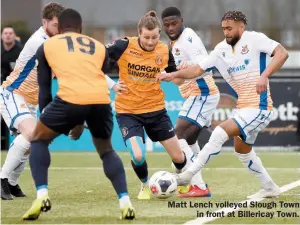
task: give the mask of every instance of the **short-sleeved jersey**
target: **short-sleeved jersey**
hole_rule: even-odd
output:
[[[242,35],[240,39],[233,48],[231,45],[227,44],[226,40],[223,41],[216,46],[207,59],[199,63],[200,67],[204,70],[209,70],[214,67],[218,69],[220,73],[233,90],[238,98],[237,108],[258,108],[264,110],[272,110],[273,104],[270,94],[269,83],[266,90],[262,93],[259,96],[256,91],[256,84],[266,67],[266,55],[271,56],[274,50],[279,43],[270,39],[262,33],[245,31]]]
[[[173,56],[177,65],[182,61],[194,63],[198,63],[205,59],[208,55],[208,54],[199,36],[190,28],[185,28],[177,40],[171,42]],[[179,88],[182,97],[187,98],[190,96],[204,96],[213,95],[219,93],[219,91],[215,83],[211,71],[210,74],[202,78],[195,80],[189,81],[185,81],[184,84],[180,85]]]
[[[119,68],[119,79],[125,82],[129,92],[116,96],[115,104],[116,112],[119,113],[126,113],[139,114],[157,111],[162,109],[165,107],[164,98],[165,96],[163,91],[160,86],[160,82],[156,82],[156,76],[165,70],[166,71],[176,71],[176,66],[172,55],[167,45],[159,41],[157,45],[153,51],[147,51],[142,48],[137,37],[128,37],[128,38],[116,41],[114,44],[107,46],[108,52],[110,58],[117,61]]]
[[[49,81],[50,69],[55,73],[59,86],[57,96],[67,102],[80,105],[97,104],[109,104],[110,100],[108,86],[103,70],[103,65],[108,62],[106,52],[105,46],[96,40],[83,34],[68,32],[53,37],[46,41],[40,48],[37,54],[38,60],[44,65],[39,65],[38,70],[38,78],[40,89],[44,79]],[[43,94],[41,89],[39,94]]]
[[[8,90],[16,93],[24,97],[27,103],[34,104],[34,105],[38,104],[38,94],[37,71],[37,63],[35,54],[37,50],[43,43],[48,37],[43,28],[44,27],[40,27],[29,39],[26,43],[17,60],[14,69],[11,73],[6,79],[7,80],[3,82],[2,86]]]

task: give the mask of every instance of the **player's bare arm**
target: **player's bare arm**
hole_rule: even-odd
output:
[[[159,74],[157,78],[158,80],[163,81],[171,81],[176,78],[189,79],[197,78],[198,77],[205,73],[205,71],[198,65],[194,65],[192,66],[182,70],[170,73],[163,74]]]
[[[262,74],[256,85],[257,93],[260,94],[265,91],[268,85],[268,78],[274,73],[280,69],[288,58],[288,53],[287,51],[280,43],[274,50],[272,54],[273,57],[270,63],[263,73]]]
[[[190,67],[191,65],[192,67],[192,65],[185,61],[181,61],[180,64],[175,68],[178,70],[179,70]],[[183,84],[185,80],[186,79],[180,78],[175,78],[172,80],[172,84],[173,83],[179,86]]]
[[[175,78],[172,80],[172,84],[173,83],[179,86],[180,84],[181,86],[184,82],[184,79],[180,78]]]

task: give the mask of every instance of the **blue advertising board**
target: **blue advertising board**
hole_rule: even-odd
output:
[[[300,144],[296,131],[297,131],[297,114],[299,111],[300,81],[299,79],[271,79],[270,84],[272,91],[272,96],[274,103],[274,115],[270,124],[258,136],[255,145],[262,147],[276,146],[280,147],[293,146],[299,146]],[[202,131],[198,141],[202,148],[208,140],[211,134],[211,131],[220,123],[230,118],[236,106],[236,99],[227,84],[223,79],[216,79],[216,83],[221,93],[220,101],[212,119],[212,125],[209,129],[205,129]],[[73,141],[68,137],[63,135],[57,138],[50,146],[50,151],[94,151],[91,136],[88,130],[85,130],[80,139],[81,140]],[[175,125],[176,119],[184,101],[184,100],[179,93],[177,86],[171,83],[163,82],[161,86],[165,93],[165,98],[166,108],[173,124]],[[115,118],[114,116],[114,125],[112,139],[113,148],[117,151],[126,151],[126,147],[123,141],[122,136]],[[165,151],[161,144],[157,142],[153,143],[145,133],[146,147],[147,151]],[[53,80],[53,96],[57,91],[58,85],[56,80]],[[115,115],[114,106],[115,92],[111,91],[112,106],[114,115]],[[233,146],[233,141],[229,140],[223,145],[226,147]],[[281,95],[284,91],[285,95]],[[12,141],[12,136],[9,141]]]
[[[90,133],[86,128],[80,139],[76,141],[70,139],[69,137],[62,135],[55,139],[53,143],[49,147],[51,151],[94,151],[95,149],[93,145]],[[180,109],[183,103],[183,99],[180,95],[178,91],[178,87],[171,83],[163,82],[162,87],[166,94],[166,107],[173,124],[175,124],[176,119],[178,115]],[[122,136],[120,131],[116,120],[114,115],[114,125],[112,138],[112,142],[113,146],[116,151],[126,151],[126,147],[123,141]],[[152,143],[145,133],[146,145],[147,151],[163,151],[164,149],[160,143]],[[52,83],[52,92],[54,96],[58,88],[58,84],[56,78]],[[111,97],[112,101],[113,113],[115,116],[114,105],[115,93],[111,90]],[[10,141],[14,140],[11,136]],[[114,80],[117,81],[117,79]]]

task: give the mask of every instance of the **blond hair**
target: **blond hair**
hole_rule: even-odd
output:
[[[144,27],[149,30],[152,30],[158,27],[160,32],[161,30],[161,24],[157,16],[155,11],[152,10],[147,13],[139,20],[137,28],[138,28],[138,32],[141,33],[142,28]]]

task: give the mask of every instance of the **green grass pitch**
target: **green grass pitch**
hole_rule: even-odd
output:
[[[218,210],[215,203],[221,203],[225,201],[238,202],[246,200],[247,195],[257,192],[260,188],[257,179],[245,169],[232,152],[225,152],[212,159],[203,172],[204,179],[208,184],[212,193],[212,198],[180,199],[175,196],[165,200],[152,199],[148,201],[141,201],[136,198],[141,184],[130,166],[130,155],[126,153],[119,153],[125,166],[129,193],[133,204],[136,209],[137,217],[135,221],[119,221],[120,212],[117,197],[109,181],[105,176],[102,167],[101,160],[95,152],[63,152],[61,153],[51,153],[52,160],[49,172],[49,195],[52,201],[52,210],[42,214],[38,221],[22,221],[22,216],[29,207],[36,196],[35,189],[28,165],[20,179],[20,185],[28,197],[11,201],[1,201],[1,224],[120,224],[124,223],[137,224],[181,224],[197,218],[197,212],[211,212]],[[300,179],[300,155],[296,152],[260,152],[259,154],[265,166],[277,184],[281,186],[288,184]],[[300,217],[278,217],[276,212],[274,218],[232,217],[219,218],[207,224],[300,224]],[[274,212],[278,211],[295,212],[300,216],[300,208],[292,207],[280,208],[279,201],[294,203],[300,203],[300,186],[286,192],[278,199],[261,201],[261,203],[274,201],[277,207],[272,209],[260,208],[254,208],[242,209],[254,212]],[[166,153],[157,153],[147,152],[147,158],[150,176],[156,171],[165,170],[172,172],[170,159]],[[195,202],[202,203],[210,201],[214,208],[168,208],[168,201],[186,201],[188,205]],[[5,159],[6,152],[1,152],[2,165]]]

